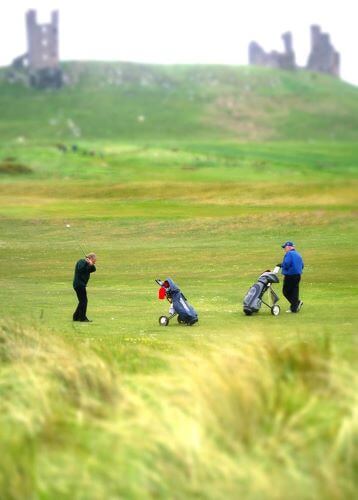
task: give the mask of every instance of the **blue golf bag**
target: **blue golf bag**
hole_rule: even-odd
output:
[[[191,326],[198,321],[198,316],[194,308],[188,301],[177,285],[173,282],[171,278],[168,278],[164,281],[157,279],[156,282],[160,286],[159,293],[159,299],[167,299],[171,305],[169,311],[169,316],[161,316],[158,323],[162,326],[167,326],[172,318],[176,316],[179,323]]]

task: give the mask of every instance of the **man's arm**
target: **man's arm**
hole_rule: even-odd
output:
[[[96,271],[96,269],[95,265],[90,258],[87,258],[85,259],[87,264],[88,270],[91,273]]]

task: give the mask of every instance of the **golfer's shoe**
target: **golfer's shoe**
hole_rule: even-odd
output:
[[[286,313],[290,313],[294,312],[290,309],[286,310]]]
[[[92,322],[92,320],[90,320],[87,318],[84,319],[79,321],[84,322]]]
[[[300,300],[298,305],[297,308],[297,312],[299,312],[303,305],[303,301],[301,300]]]

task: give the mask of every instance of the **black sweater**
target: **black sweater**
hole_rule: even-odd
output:
[[[75,268],[73,283],[73,287],[75,288],[82,287],[86,287],[90,277],[90,273],[97,271],[95,265],[90,265],[85,259],[81,259],[76,263]]]

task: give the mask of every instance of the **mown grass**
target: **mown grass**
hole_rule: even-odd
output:
[[[207,150],[203,144],[174,143],[149,146],[100,143],[105,158],[86,158],[75,152],[62,153],[52,146],[2,144],[0,156],[15,158],[32,168],[31,176],[1,177],[0,186],[1,318],[1,446],[8,451],[0,458],[0,489],[4,498],[235,498],[351,498],[355,490],[356,451],[352,443],[355,438],[356,382],[354,369],[357,358],[354,264],[357,254],[355,145],[322,145],[222,145]],[[285,315],[285,299],[280,300],[283,313],[276,319],[265,309],[252,319],[242,315],[241,300],[259,274],[282,259],[281,241],[293,237],[307,262],[302,285],[303,311],[298,315]],[[158,300],[154,278],[170,276],[178,282],[199,313],[199,325],[186,329],[175,322],[167,328],[159,327],[158,318],[168,307]],[[71,285],[74,262],[83,255],[78,244],[98,253],[98,270],[89,284],[89,316],[95,321],[89,325],[73,324],[71,317],[76,301]],[[100,161],[108,162],[110,171],[100,171]],[[195,170],[181,168],[186,165],[197,162]]]

